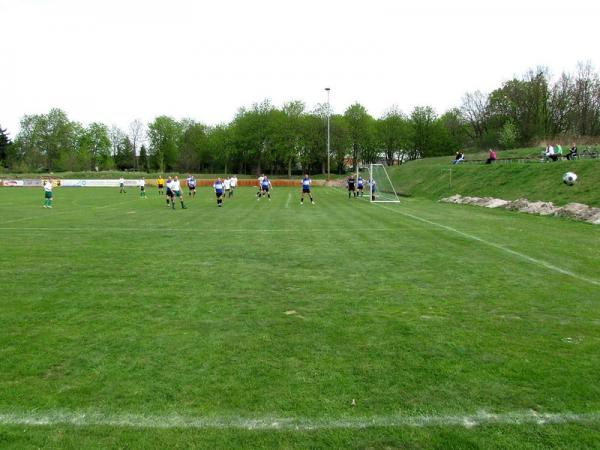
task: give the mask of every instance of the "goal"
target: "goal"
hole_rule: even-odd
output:
[[[399,203],[400,201],[384,165],[382,164],[370,164],[368,184],[369,197],[371,202],[380,202]]]

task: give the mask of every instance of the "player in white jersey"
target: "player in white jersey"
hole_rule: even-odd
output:
[[[53,197],[52,190],[53,188],[51,179],[43,181],[44,197],[44,203],[43,207],[46,208],[52,208],[52,203]]]
[[[226,197],[230,197],[231,195],[231,180],[230,178],[226,178],[223,181],[224,188],[225,190],[225,194],[223,195],[224,199]]]
[[[315,203],[311,193],[310,186],[312,182],[308,174],[305,174],[303,179],[302,180],[301,185],[302,183],[301,205],[303,205],[304,197],[305,194],[308,194],[312,204],[314,205]]]
[[[257,199],[258,201],[263,194],[263,192],[262,187],[264,178],[265,178],[264,174],[258,177],[258,191],[256,195]]]
[[[171,206],[171,202],[172,204],[173,202],[174,195],[172,189],[173,181],[170,175],[167,179],[166,184],[166,201],[167,207]],[[173,207],[174,209],[174,204]]]
[[[234,191],[237,186],[238,180],[236,175],[232,176],[230,180],[231,184],[230,196],[233,196],[234,192]]]
[[[189,193],[188,191],[189,196],[195,197],[196,193],[196,180],[193,175],[190,174],[188,178],[186,180],[189,191]]]
[[[272,190],[272,186],[271,182],[268,178],[267,176],[263,176],[263,178],[261,182],[261,194],[262,196],[266,195],[268,196],[268,200],[271,201],[271,195],[270,191]],[[257,198],[260,199],[260,197]]]
[[[175,176],[172,182],[171,186],[171,190],[174,196],[180,200],[182,210],[187,208],[184,204],[183,199],[183,195],[181,191],[180,181],[179,180],[177,176]],[[171,205],[173,209],[175,209],[174,202],[174,198],[172,197]]]
[[[143,177],[140,181],[140,197],[146,199],[145,186],[145,180]]]
[[[119,182],[120,189],[120,193],[126,193],[125,186],[125,179],[122,177],[120,177]]]

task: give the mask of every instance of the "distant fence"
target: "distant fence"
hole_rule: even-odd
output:
[[[119,187],[119,179],[67,179],[53,178],[53,183],[55,186],[68,187]],[[42,187],[42,179],[4,179],[0,181],[0,186],[9,187]],[[298,180],[288,180],[276,179],[270,181],[274,187],[299,187],[302,181]],[[258,186],[258,180],[250,179],[242,179],[238,181],[238,186]],[[212,187],[215,179],[199,179],[196,186]],[[125,179],[125,186],[130,187],[136,187],[141,185],[141,179]],[[318,186],[322,186],[326,184],[326,180],[314,180],[312,184]],[[145,180],[146,186],[156,186],[156,180]],[[181,180],[183,185],[186,185],[185,180]]]

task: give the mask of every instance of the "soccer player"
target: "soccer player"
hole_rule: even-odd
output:
[[[126,193],[125,186],[125,179],[121,176],[119,180],[120,192],[121,193]]]
[[[369,183],[371,190],[371,200],[374,201],[375,201],[376,197],[375,192],[376,194],[376,184],[375,180],[371,179],[369,182]]]
[[[272,185],[270,181],[267,176],[263,176],[263,179],[261,183],[261,189],[263,197],[265,194],[268,196],[268,200],[271,201],[271,197],[270,190],[272,189]]]
[[[196,193],[196,181],[193,175],[190,174],[188,178],[186,180],[189,191],[189,193],[188,191],[189,196],[195,197]]]
[[[357,179],[357,190],[358,188],[357,196],[358,196],[362,197],[364,193],[363,188],[364,190],[364,181],[362,177],[362,176],[359,175]]]
[[[43,182],[44,196],[44,203],[43,207],[46,208],[52,208],[52,204],[53,196],[52,191],[53,187],[51,178]]]
[[[355,184],[355,180],[353,175],[350,175],[347,180],[348,196],[348,198],[352,198],[350,197],[352,196],[356,197]]]
[[[233,175],[230,180],[231,184],[230,196],[233,196],[235,188],[236,188],[238,181],[237,176]]]
[[[163,194],[163,189],[165,182],[165,181],[162,176],[160,174],[156,181],[158,189],[158,194],[161,195]]]
[[[167,207],[171,206],[172,203],[174,209],[173,199],[174,201],[174,195],[172,189],[173,181],[170,175],[167,179],[166,184],[166,201]]]
[[[309,174],[305,174],[303,179],[302,180],[301,185],[302,183],[301,205],[303,205],[304,197],[305,194],[309,194],[308,195],[311,201],[311,204],[315,204],[310,190],[311,180],[308,175]]]
[[[263,194],[262,189],[262,184],[265,177],[264,174],[258,177],[258,191],[256,195],[257,199],[258,201]]]
[[[180,182],[177,176],[175,176],[172,182],[171,187],[172,195],[173,195],[180,200],[182,210],[187,208],[184,204],[183,200],[183,196],[181,190]],[[172,208],[175,209],[174,203],[174,199],[172,196],[171,202]]]
[[[146,199],[145,186],[145,180],[143,177],[140,181],[140,197]]]
[[[225,178],[223,181],[224,186],[225,190],[224,198],[226,197],[230,197],[231,195],[231,179],[229,178]]]
[[[213,187],[217,200],[217,206],[220,207],[222,206],[223,200],[224,185],[223,181],[219,178],[216,178],[218,179],[214,182]]]

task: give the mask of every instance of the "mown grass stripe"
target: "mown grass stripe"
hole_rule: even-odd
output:
[[[450,226],[435,222],[399,209],[388,207],[378,203],[374,203],[379,207],[402,215],[410,218],[459,235],[502,251],[552,271],[595,285],[600,285],[600,281],[595,279],[589,278],[561,268],[553,264],[547,262],[516,251],[496,243],[459,230]]]

